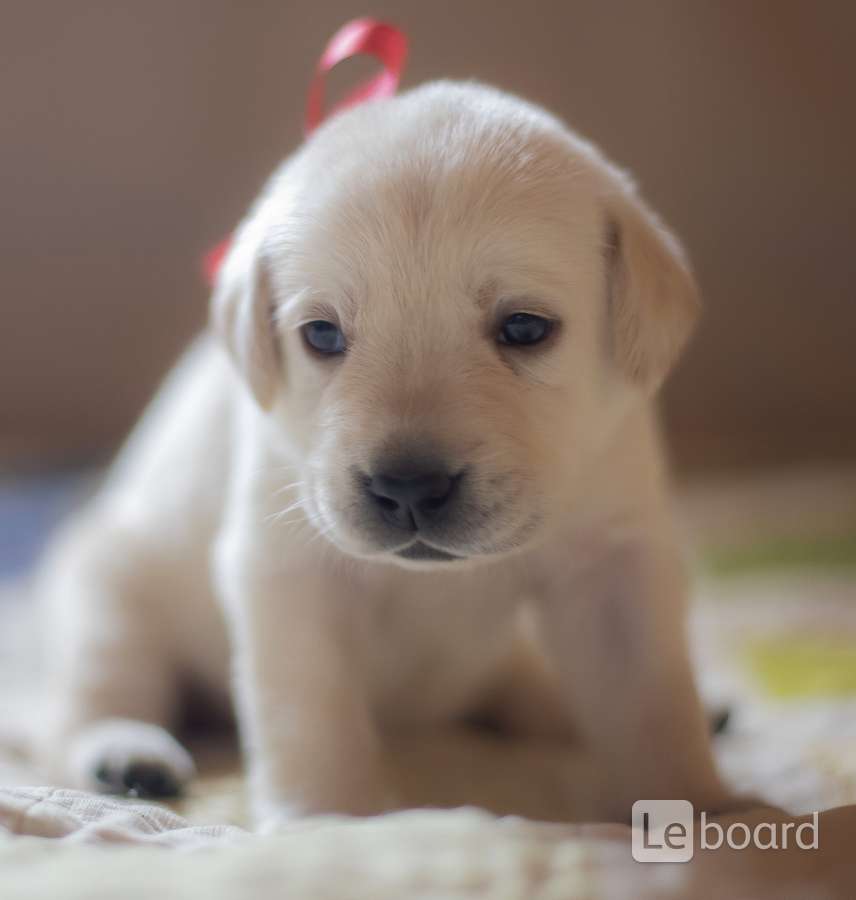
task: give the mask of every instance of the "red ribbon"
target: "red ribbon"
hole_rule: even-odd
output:
[[[305,118],[305,133],[309,136],[324,120],[324,75],[341,62],[360,54],[373,55],[382,65],[382,71],[370,79],[354,88],[344,99],[334,106],[331,114],[372,99],[392,96],[396,92],[406,60],[408,44],[406,35],[391,25],[368,18],[361,18],[347,23],[331,38],[320,58],[308,94]]]
[[[309,135],[330,115],[369,100],[391,96],[396,92],[407,57],[408,41],[405,34],[389,24],[368,17],[349,21],[334,34],[326,46],[318,62],[308,94],[304,123],[305,135]],[[372,55],[382,64],[382,71],[350,91],[327,115],[324,111],[325,75],[340,62],[360,54]],[[203,271],[209,284],[213,283],[231,243],[231,236],[219,243],[204,256]]]

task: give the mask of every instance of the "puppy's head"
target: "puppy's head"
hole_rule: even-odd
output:
[[[388,102],[370,104],[333,118],[275,177],[241,229],[219,279],[213,303],[214,320],[260,406],[272,417],[285,449],[301,473],[301,501],[320,528],[347,553],[413,563],[446,562],[505,553],[532,543],[569,504],[629,398],[645,399],[663,380],[690,333],[699,302],[681,248],[643,205],[626,179],[545,112],[481,87],[436,84]]]

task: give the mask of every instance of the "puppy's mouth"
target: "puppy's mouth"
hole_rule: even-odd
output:
[[[417,540],[393,553],[400,558],[411,561],[436,562],[447,562],[465,559],[464,557],[452,554],[437,548],[418,540]]]

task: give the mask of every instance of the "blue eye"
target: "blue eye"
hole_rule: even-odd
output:
[[[315,351],[321,354],[328,355],[342,354],[346,348],[345,338],[340,329],[333,323],[326,321],[319,320],[306,323],[301,329],[306,343]]]
[[[504,320],[500,329],[499,338],[501,343],[517,346],[529,346],[539,343],[547,338],[553,329],[553,322],[540,316],[528,313],[515,313]]]

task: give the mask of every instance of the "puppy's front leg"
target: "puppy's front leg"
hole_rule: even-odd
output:
[[[582,571],[563,582],[559,576],[549,583],[538,607],[543,617],[543,641],[558,670],[567,701],[587,747],[605,767],[607,789],[602,813],[610,819],[629,820],[632,803],[638,799],[687,799],[698,810],[722,810],[732,803],[716,771],[711,752],[708,724],[694,685],[685,637],[685,574],[679,553],[668,543],[638,541],[609,548]]]
[[[225,604],[232,621],[236,708],[249,771],[254,820],[264,823],[311,813],[336,812],[360,815],[380,812],[389,805],[381,768],[379,740],[366,691],[361,663],[350,628],[349,605],[353,603],[352,590],[317,561],[269,564],[251,553],[228,553],[218,567]]]

